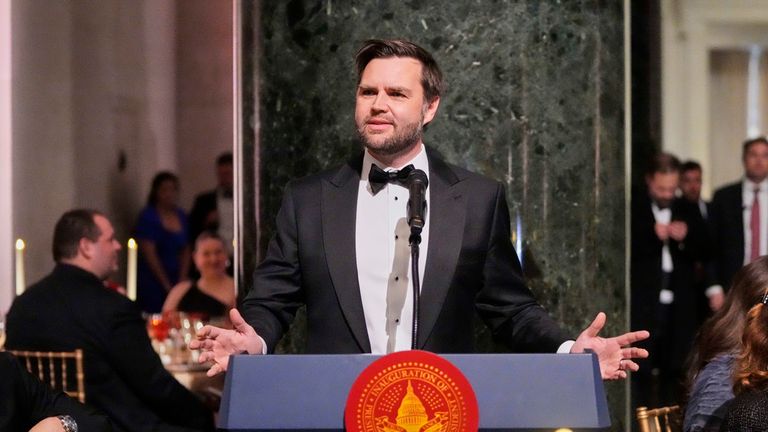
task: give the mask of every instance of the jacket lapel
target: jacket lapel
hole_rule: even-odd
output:
[[[362,153],[345,164],[332,178],[322,182],[322,205],[321,214],[324,246],[328,268],[337,297],[347,322],[362,352],[370,352],[371,348],[366,326],[357,273],[355,241],[349,241],[351,235],[354,239],[357,198],[362,160]]]
[[[420,325],[417,346],[422,349],[437,320],[450,287],[461,249],[466,211],[466,199],[458,186],[459,179],[449,166],[428,149],[430,172],[429,180],[430,198],[428,213],[430,223],[428,253],[420,300]]]

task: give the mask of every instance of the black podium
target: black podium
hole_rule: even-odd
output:
[[[472,385],[477,398],[480,417],[480,430],[495,431],[555,430],[563,427],[574,431],[606,430],[610,425],[607,403],[596,357],[591,354],[459,354],[442,356],[460,369]],[[218,428],[229,431],[284,430],[330,431],[344,429],[344,411],[348,393],[358,375],[369,365],[382,356],[370,355],[278,355],[256,356],[231,356],[222,399]]]

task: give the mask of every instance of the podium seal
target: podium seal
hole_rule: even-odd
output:
[[[477,431],[479,420],[477,402],[471,386],[460,370],[440,356],[424,351],[403,351],[387,355],[375,361],[362,372],[353,385],[348,396],[345,413],[346,430],[352,432],[456,432]]]

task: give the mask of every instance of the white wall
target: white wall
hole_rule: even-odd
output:
[[[178,63],[177,86],[178,103],[177,110],[177,132],[179,173],[182,183],[181,204],[190,210],[195,195],[199,192],[212,189],[215,185],[215,159],[221,152],[233,150],[233,48],[233,18],[232,1],[186,0],[177,4],[177,59]]]
[[[74,203],[75,191],[73,131],[71,37],[72,31],[71,4],[67,2],[12,0],[12,74],[13,204],[14,237],[22,237],[27,243],[27,281],[31,282],[41,277],[51,266],[52,260],[50,250],[52,228],[58,216]]]
[[[50,247],[54,222],[67,209],[81,206],[101,209],[112,217],[119,238],[125,239],[145,199],[152,176],[160,169],[175,170],[174,75],[175,43],[173,37],[174,0],[123,1],[119,0],[50,2],[46,0],[12,0],[13,56],[13,159],[14,235],[27,240],[27,281],[33,282],[51,270]],[[169,19],[169,29],[162,25],[161,19]]]
[[[740,161],[741,141],[724,143],[713,140],[710,122],[718,120],[710,115],[712,101],[709,86],[710,80],[709,53],[711,49],[720,48],[746,47],[753,42],[768,47],[768,0],[662,0],[662,98],[663,148],[685,159],[692,158],[701,162],[704,170],[704,195],[709,196],[712,190],[722,185],[723,179],[736,180],[742,175]],[[732,152],[733,159],[725,161],[712,155]],[[712,175],[717,169],[717,176]]]
[[[27,241],[27,282],[32,283],[50,271],[52,264],[50,249],[53,225],[63,211],[76,207],[93,207],[109,213],[120,239],[126,240],[148,193],[150,181],[159,170],[175,170],[182,178],[182,206],[190,206],[193,194],[214,186],[214,158],[222,151],[232,149],[232,1],[185,0],[67,0],[0,0],[0,314],[8,307],[12,294],[13,262],[13,239],[20,237]]]

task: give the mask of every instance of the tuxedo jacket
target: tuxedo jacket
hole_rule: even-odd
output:
[[[206,230],[211,230],[216,231],[218,228],[218,224],[214,225],[207,224],[207,220],[210,213],[217,210],[217,190],[215,189],[210,191],[202,193],[196,196],[194,203],[189,216],[189,240],[193,245],[199,234]]]
[[[99,414],[93,409],[83,405],[59,391],[54,390],[26,370],[14,356],[6,352],[0,352],[0,431],[27,431],[40,421],[48,417],[63,415],[69,415],[75,420],[80,431],[106,432],[112,429],[107,417]]]
[[[710,214],[708,220],[712,242],[712,258],[710,270],[711,283],[721,285],[725,290],[729,289],[733,276],[744,265],[744,232],[743,209],[742,182],[740,181],[724,187],[716,191],[710,205]]]
[[[554,352],[568,337],[537,302],[523,281],[520,265],[510,240],[509,216],[503,186],[497,182],[444,162],[428,148],[430,197],[428,211],[430,231],[427,258],[421,291],[417,348],[440,353],[474,352],[473,317],[477,312],[497,339],[519,352]],[[275,236],[271,239],[265,258],[255,272],[254,285],[241,304],[244,317],[266,341],[268,350],[273,350],[302,304],[307,306],[307,353],[366,353],[371,351],[358,282],[355,237],[356,225],[365,222],[356,220],[356,206],[363,156],[362,152],[342,166],[289,183],[277,216]]]
[[[212,415],[195,396],[174,379],[164,367],[151,345],[144,322],[136,305],[125,297],[104,287],[101,281],[92,273],[75,266],[60,264],[51,273],[15,299],[7,315],[7,348],[19,350],[70,351],[79,348],[84,350],[84,364],[86,403],[101,410],[109,416],[116,431],[156,431],[213,430]]]
[[[668,240],[668,247],[673,263],[674,269],[669,277],[667,288],[674,293],[674,301],[671,306],[670,320],[664,328],[660,328],[659,315],[659,295],[662,288],[662,251],[664,244],[655,234],[655,219],[648,191],[644,189],[633,190],[631,221],[631,328],[646,329],[651,332],[651,339],[644,346],[652,346],[651,342],[658,337],[665,336],[670,343],[670,351],[664,354],[668,360],[667,366],[682,367],[701,320],[699,303],[705,298],[704,289],[700,284],[696,284],[695,265],[705,259],[707,252],[706,226],[701,218],[697,205],[681,199],[675,200],[671,207],[671,220],[686,222],[689,231],[682,241]]]

